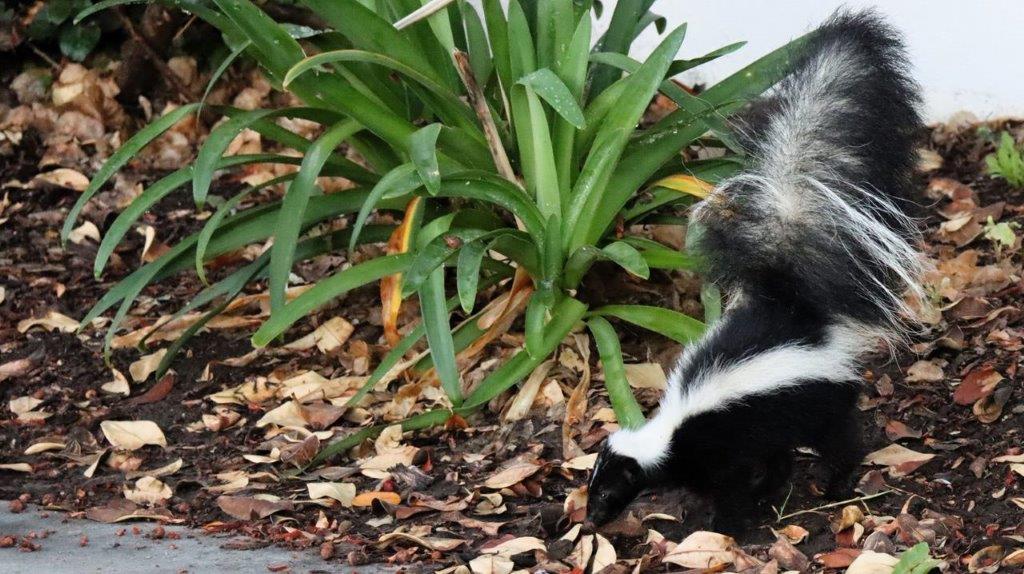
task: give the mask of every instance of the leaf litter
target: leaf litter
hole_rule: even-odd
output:
[[[124,113],[104,88],[106,76],[70,66],[54,85],[58,109],[2,109],[5,133],[31,130],[60,118],[82,132],[101,130],[92,163],[68,139],[52,138],[38,146],[32,166],[7,168],[0,180],[4,231],[2,272],[0,390],[6,410],[0,438],[14,446],[0,458],[0,493],[105,522],[152,520],[245,534],[356,564],[374,560],[452,572],[645,572],[674,567],[760,573],[833,567],[855,572],[907,572],[935,557],[954,570],[1009,571],[1024,563],[1022,393],[1018,368],[1024,337],[1021,313],[1021,257],[990,224],[1019,222],[1024,214],[1024,194],[984,175],[982,155],[991,145],[973,129],[935,129],[926,157],[925,189],[936,204],[927,221],[928,254],[935,262],[928,283],[933,308],[923,310],[931,331],[895,362],[882,355],[868,365],[863,411],[870,450],[855,500],[836,506],[820,498],[822,482],[812,454],[802,455],[790,491],[771,501],[783,522],[766,515],[763,528],[738,541],[706,530],[706,504],[683,493],[651,493],[602,533],[582,532],[587,478],[595,450],[616,425],[586,338],[569,336],[559,353],[517,391],[495,399],[485,416],[420,433],[403,433],[395,422],[446,402],[435,379],[398,372],[349,405],[387,348],[377,292],[361,289],[289,335],[282,347],[254,353],[240,336],[267,315],[267,294],[249,291],[199,333],[170,379],[151,380],[164,346],[201,317],[192,313],[168,322],[173,311],[202,285],[190,277],[161,294],[143,293],[115,342],[111,368],[105,367],[99,349],[101,320],[77,335],[79,316],[114,279],[200,225],[204,217],[185,202],[161,201],[111,258],[110,278],[90,279],[98,225],[152,178],[151,167],[179,167],[204,128],[196,122],[177,125],[90,206],[68,253],[56,249],[55,232],[83,179],[118,140]],[[628,379],[647,408],[655,405],[676,348],[635,335],[623,341]],[[490,316],[494,344],[461,357],[465,380],[471,385],[523,343],[519,325],[503,320],[501,302]],[[319,449],[372,423],[392,424],[374,441],[366,441],[319,467],[306,467]],[[657,300],[695,296],[695,278],[683,276],[654,287]],[[298,275],[310,280],[346,261],[342,255],[297,267]],[[252,133],[232,144],[239,152],[258,153],[265,145]],[[270,90],[249,89],[238,96],[255,108]],[[415,305],[406,304],[396,324],[407,325],[416,315]],[[254,252],[242,251],[210,267],[251,259]],[[241,182],[225,178],[211,193],[228,193]],[[246,171],[246,181],[267,180],[278,173]],[[143,354],[133,350],[145,337],[152,346]],[[89,495],[66,496],[66,483]]]

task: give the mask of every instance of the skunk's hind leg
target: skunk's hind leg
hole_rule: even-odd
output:
[[[811,445],[819,454],[827,470],[828,474],[825,496],[830,499],[837,500],[848,498],[852,491],[853,483],[853,475],[862,462],[865,452],[862,439],[860,424],[852,408],[844,415],[833,420],[826,428],[822,428]]]

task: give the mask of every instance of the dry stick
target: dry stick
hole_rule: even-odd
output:
[[[58,72],[62,69],[59,64],[51,58],[44,52],[37,47],[31,42],[24,43],[38,56],[46,62],[54,69],[54,71]]]
[[[502,143],[485,97],[472,71],[467,55],[463,51],[455,50],[453,56],[459,76],[466,87],[470,102],[482,126],[491,155],[500,174],[509,181],[519,186],[519,184]]]
[[[781,516],[777,517],[777,522],[800,515],[814,513],[827,509],[849,504],[870,500],[897,492],[894,490],[887,490],[875,494],[832,503],[805,510],[799,511]]]

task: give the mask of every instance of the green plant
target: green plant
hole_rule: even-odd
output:
[[[62,53],[73,60],[82,61],[97,46],[101,36],[101,28],[94,23],[76,24],[72,22],[72,16],[91,7],[92,0],[47,0],[34,15],[26,30],[27,35],[31,40],[42,41],[56,40]]]
[[[892,574],[926,574],[938,568],[942,561],[931,558],[929,554],[929,548],[927,542],[921,542],[900,554],[899,560],[892,570]]]
[[[1002,222],[996,223],[990,215],[988,217],[984,227],[984,234],[985,238],[993,242],[996,248],[997,256],[1001,256],[1002,248],[1013,247],[1017,240],[1015,229],[1020,229],[1020,224],[1013,222]]]
[[[1024,187],[1024,149],[1017,146],[1012,136],[1006,132],[1002,132],[1000,142],[995,152],[985,157],[989,175],[1004,179],[1012,186],[1017,188]]]
[[[230,119],[212,130],[193,164],[153,184],[111,224],[98,250],[94,270],[99,276],[115,247],[140,215],[157,201],[191,181],[195,204],[204,205],[215,172],[253,163],[299,163],[299,172],[274,181],[289,185],[282,200],[233,214],[241,195],[224,202],[201,230],[115,285],[84,318],[83,325],[117,305],[106,339],[108,344],[142,288],[192,266],[205,281],[204,263],[220,254],[273,236],[273,247],[251,263],[206,288],[178,314],[209,305],[213,308],[172,346],[159,370],[164,371],[180,346],[254,280],[268,279],[272,314],[251,339],[256,346],[269,345],[297,321],[352,288],[380,280],[385,331],[393,347],[351,403],[407,365],[401,358],[424,337],[431,354],[411,367],[421,373],[434,370],[453,407],[427,412],[402,423],[406,429],[422,428],[477,409],[522,380],[557,348],[569,331],[584,320],[596,340],[613,406],[621,423],[635,427],[644,419],[626,382],[618,340],[609,316],[686,343],[703,333],[704,323],[676,311],[637,305],[613,305],[590,309],[575,293],[595,261],[611,261],[636,277],[647,278],[651,269],[695,269],[697,258],[649,239],[615,231],[640,222],[681,223],[672,211],[706,194],[709,185],[734,172],[742,163],[737,155],[683,164],[681,151],[692,145],[729,146],[731,139],[721,119],[780,79],[800,41],[771,53],[696,97],[667,78],[741,47],[737,43],[693,60],[675,59],[687,28],[671,30],[644,63],[626,56],[633,39],[656,18],[647,12],[653,0],[621,0],[615,7],[608,33],[594,42],[590,2],[567,0],[511,0],[507,16],[497,0],[483,1],[483,18],[469,3],[440,0],[303,0],[334,30],[302,33],[277,24],[249,0],[169,1],[219,28],[234,53],[254,57],[277,88],[289,90],[305,102],[305,107],[250,111],[216,108]],[[388,240],[390,254],[342,269],[286,303],[286,286],[294,263],[334,250]],[[456,360],[478,353],[519,315],[525,315],[525,346],[465,395]],[[129,140],[97,174],[70,213],[63,231],[66,238],[85,203],[133,154],[199,106],[193,103],[162,116]],[[230,141],[246,127],[304,153],[302,158],[271,154],[222,157]],[[680,107],[650,127],[637,128],[650,101],[660,90]],[[403,299],[418,296],[423,322],[402,338],[395,323]],[[275,124],[280,117],[297,117],[323,124],[323,134],[310,141]],[[315,185],[320,175],[344,176],[359,185],[353,190],[324,196]],[[373,426],[327,447],[314,463],[343,450],[381,429]],[[400,226],[368,225],[371,214],[390,210],[404,213]],[[320,235],[318,223],[350,216],[349,228]],[[356,165],[337,150],[344,143],[360,153],[367,165]],[[485,288],[498,284],[498,295],[478,309]],[[127,0],[106,0],[83,16]],[[477,319],[485,314],[492,320],[486,328]]]

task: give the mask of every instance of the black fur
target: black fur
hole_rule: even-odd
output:
[[[708,276],[741,297],[681,369],[681,384],[685,386],[712,365],[727,365],[784,345],[822,346],[832,325],[851,322],[888,332],[898,329],[893,319],[899,306],[891,294],[903,291],[905,279],[849,229],[829,225],[828,214],[789,221],[765,207],[763,187],[748,184],[720,187],[698,214],[704,230],[697,247],[707,262]],[[777,142],[768,137],[771,125],[788,122],[803,130],[792,141],[812,143],[800,150],[783,180],[771,184],[789,185],[807,175],[837,191],[853,205],[863,189],[905,211],[909,210],[916,141],[921,131],[918,90],[905,71],[906,56],[898,34],[871,12],[839,12],[814,33],[800,55],[794,72],[773,95],[754,103],[738,121],[743,142],[754,158],[749,173],[766,180],[781,173],[770,166]],[[822,373],[822,377],[759,395],[681,420],[673,435],[667,460],[655,468],[641,468],[633,458],[603,449],[591,481],[588,517],[597,526],[617,516],[643,488],[681,486],[711,498],[715,508],[715,531],[739,533],[753,514],[757,502],[789,481],[794,447],[813,447],[829,471],[827,494],[833,498],[848,494],[851,475],[863,457],[856,405],[859,381],[838,381],[832,373]],[[811,81],[818,81],[824,101],[843,104],[821,106],[821,114],[793,119],[791,101]],[[828,53],[838,53],[857,65],[853,74],[813,78],[815,60]],[[880,211],[871,213],[900,238],[914,238],[916,231],[905,217]],[[838,161],[840,149],[849,161]]]

